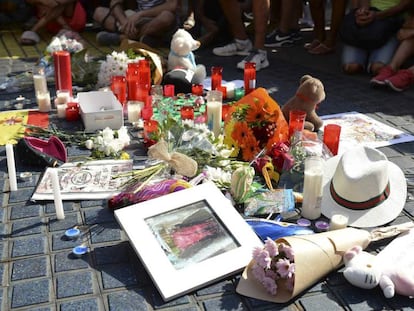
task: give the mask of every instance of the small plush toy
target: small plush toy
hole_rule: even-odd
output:
[[[282,111],[286,120],[289,121],[289,112],[292,110],[302,110],[307,112],[304,128],[310,131],[318,131],[321,126],[323,125],[323,121],[319,117],[316,112],[317,106],[324,100],[326,95],[324,90],[324,86],[320,80],[309,75],[303,75],[300,80],[300,84],[297,90],[295,95],[288,100],[282,107]]]
[[[168,57],[168,70],[171,71],[177,69],[183,69],[187,71],[187,75],[192,77],[191,79],[187,78],[192,84],[201,84],[206,77],[206,69],[204,65],[200,64],[196,64],[194,55],[193,51],[200,47],[200,42],[194,39],[190,33],[183,29],[178,29],[174,34],[171,41],[170,47],[170,51]]]
[[[343,273],[344,277],[353,285],[365,289],[372,289],[379,284],[386,298],[392,298],[395,293],[409,297],[414,296],[414,258],[412,255],[414,251],[414,230],[411,230],[407,233],[405,233],[396,238],[388,245],[376,256],[365,251],[359,246],[355,246],[345,252],[343,258],[345,266]]]

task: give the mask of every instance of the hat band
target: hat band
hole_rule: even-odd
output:
[[[387,184],[384,190],[379,195],[372,198],[366,201],[358,202],[350,201],[340,196],[335,190],[332,182],[331,180],[330,187],[330,192],[332,197],[335,202],[344,207],[347,208],[355,210],[363,210],[372,208],[380,204],[388,198],[390,193],[390,186],[389,181]]]

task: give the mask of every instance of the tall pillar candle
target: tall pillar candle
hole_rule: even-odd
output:
[[[16,191],[17,189],[17,181],[15,163],[13,145],[11,144],[6,144],[6,153],[8,170],[10,189],[12,191]]]
[[[56,216],[58,220],[62,220],[65,218],[62,199],[61,196],[60,184],[57,169],[50,169],[50,173],[52,186],[54,201]]]
[[[319,157],[315,156],[310,156],[305,159],[304,172],[303,198],[301,214],[304,218],[311,219],[315,219],[320,217],[321,213],[322,186],[323,174],[323,159]]]
[[[33,78],[35,94],[40,93],[45,93],[48,91],[46,78],[44,70],[44,67],[35,67],[35,69],[33,71]]]
[[[72,95],[72,87],[71,64],[71,57],[69,51],[57,51],[53,53],[54,62],[55,76],[56,90],[69,90],[71,97]]]
[[[222,112],[222,93],[216,90],[214,91],[209,91],[206,98],[207,100],[206,106],[207,112],[207,120],[208,128],[214,132],[215,138],[219,136],[221,132]]]

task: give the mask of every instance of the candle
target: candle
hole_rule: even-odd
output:
[[[8,170],[10,189],[12,191],[17,191],[17,181],[15,163],[13,145],[11,144],[6,144],[6,153]]]
[[[346,228],[348,225],[348,217],[344,215],[339,214],[336,214],[332,215],[329,226],[329,230],[334,230]]]
[[[144,123],[144,132],[143,130],[144,146],[149,147],[157,142],[158,138],[158,122],[154,120],[145,120]]]
[[[214,132],[215,138],[219,136],[221,132],[222,112],[222,94],[220,91],[214,90],[216,91],[209,91],[207,94],[207,120],[208,128]]]
[[[225,100],[227,99],[227,87],[222,85],[220,86],[219,86],[215,89],[217,90],[221,92],[222,92],[222,99]]]
[[[128,63],[127,71],[126,75],[127,85],[127,99],[130,100],[137,100],[136,95],[137,97],[137,87],[139,83],[138,72],[138,63]]]
[[[63,104],[57,104],[57,114],[58,118],[62,119],[66,117],[66,112],[67,104],[65,103]]]
[[[51,182],[52,186],[56,215],[58,220],[61,220],[65,218],[62,199],[61,196],[60,184],[57,169],[50,169]]]
[[[48,91],[47,86],[46,78],[44,74],[34,74],[33,77],[35,94],[39,93],[44,93]]]
[[[320,157],[316,157],[310,156],[305,159],[304,177],[303,194],[303,198],[301,214],[304,218],[311,219],[315,219],[321,216],[321,205],[322,191],[323,169],[323,161]]]
[[[298,110],[293,110],[289,111],[289,138],[291,137],[297,132],[298,132],[300,136],[302,132],[303,132],[305,119],[306,119],[306,111]]]
[[[71,65],[71,61],[70,52],[61,50],[63,51],[57,51],[53,53],[54,62],[55,76],[56,90],[68,90],[72,97],[72,86]]]
[[[183,120],[194,120],[194,108],[191,106],[182,106],[180,112],[182,121]]]
[[[212,67],[211,68],[211,90],[216,90],[217,88],[217,87],[221,86],[222,82],[222,75],[223,67],[219,66],[214,66]]]
[[[332,155],[337,155],[340,140],[341,126],[336,124],[329,124],[324,127],[323,141],[327,148],[331,151]]]
[[[127,81],[125,76],[120,75],[116,75],[111,77],[111,89],[114,94],[120,103],[123,105],[126,103],[127,97]]]
[[[244,68],[244,84],[245,94],[248,94],[256,88],[256,64],[253,62],[246,62]]]
[[[164,96],[167,97],[174,97],[175,93],[175,86],[172,84],[168,84],[164,85]]]
[[[141,111],[142,107],[141,106],[141,102],[135,101],[128,101],[127,107],[128,115],[128,121],[131,123],[136,122],[140,119],[141,115]]]
[[[199,96],[202,96],[203,94],[203,89],[204,89],[202,84],[193,84],[192,87],[192,94]]]
[[[140,59],[138,62],[138,72],[140,84],[145,85],[147,85],[147,91],[148,93],[151,85],[151,77],[150,64],[148,60],[146,59]]]
[[[69,90],[57,90],[56,92],[56,96],[55,103],[56,107],[60,104],[67,104],[70,100],[70,94]]]
[[[48,112],[51,110],[51,106],[50,93],[48,92],[44,92],[46,93],[38,93],[36,94],[36,98],[38,106],[38,110],[41,112]]]

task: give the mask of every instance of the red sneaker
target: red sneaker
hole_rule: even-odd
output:
[[[370,83],[374,85],[384,85],[386,84],[386,80],[388,79],[397,73],[396,71],[389,66],[383,66],[385,67],[381,68],[378,74],[370,80]]]
[[[397,71],[397,73],[391,77],[386,80],[387,85],[391,87],[394,90],[400,92],[408,88],[412,85],[414,84],[414,73],[410,70],[406,69],[402,69],[402,70]]]

